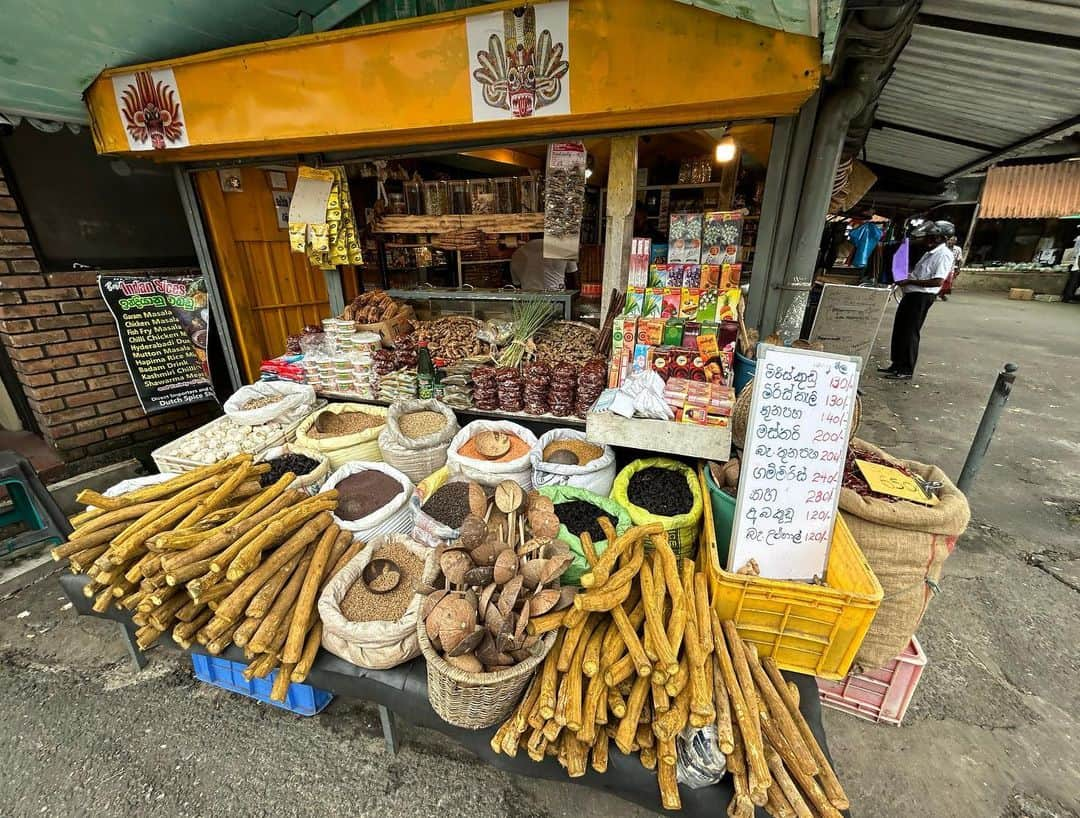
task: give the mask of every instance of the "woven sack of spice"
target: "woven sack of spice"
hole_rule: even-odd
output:
[[[589,503],[599,508],[615,521],[615,532],[621,535],[633,525],[630,516],[626,509],[610,498],[593,493],[587,490],[571,486],[555,485],[547,485],[539,489],[540,494],[553,501],[556,507],[556,516],[560,504],[577,500]],[[570,531],[565,524],[561,522],[557,538],[568,544],[574,560],[560,578],[564,585],[579,585],[580,576],[589,568],[579,536]],[[607,539],[597,537],[594,541],[594,549],[599,556],[607,549]]]
[[[334,489],[343,481],[362,472],[375,471],[394,479],[400,486],[400,492],[396,493],[383,504],[361,517],[349,520],[338,516],[346,508],[349,498],[339,489],[338,506],[334,514],[334,522],[342,529],[352,532],[354,539],[368,541],[379,535],[408,533],[412,526],[412,516],[408,501],[415,487],[407,476],[385,463],[356,461],[348,463],[337,469],[324,483],[323,491]]]
[[[270,448],[258,456],[255,462],[268,462],[289,455],[300,455],[314,460],[319,464],[306,474],[298,475],[288,487],[290,489],[300,489],[313,496],[319,492],[324,482],[330,473],[330,464],[329,459],[325,453],[303,448],[293,444]]]
[[[670,546],[678,557],[692,559],[695,555],[704,507],[701,489],[696,473],[683,463],[669,458],[656,457],[635,460],[622,469],[616,476],[610,498],[627,510],[634,525],[662,524]],[[671,471],[685,478],[689,490],[690,506],[689,511],[665,516],[633,503],[629,497],[630,483],[635,474],[653,467]]]
[[[460,530],[437,520],[423,511],[423,505],[432,495],[449,482],[470,482],[464,475],[452,475],[445,465],[431,474],[417,485],[409,501],[413,525],[409,535],[414,539],[431,547],[437,547],[441,542],[452,543],[460,537]]]
[[[526,428],[510,421],[486,421],[478,420],[470,423],[460,429],[451,442],[447,454],[447,465],[451,474],[462,474],[483,486],[494,487],[504,480],[511,479],[518,483],[526,491],[533,490],[532,466],[528,452],[537,444],[537,437]],[[521,455],[507,460],[484,460],[462,455],[460,451],[465,444],[481,432],[503,433],[517,438],[528,447]]]
[[[341,610],[342,601],[355,582],[360,581],[363,571],[380,550],[394,543],[402,545],[421,560],[426,560],[430,549],[400,534],[377,536],[331,580],[323,591],[318,604],[319,615],[323,624],[322,645],[326,650],[357,666],[372,669],[387,669],[411,660],[421,653],[416,632],[418,611],[423,598],[415,594],[403,616],[395,621],[351,621]]]
[[[938,467],[892,457],[869,443],[854,438],[852,447],[898,463],[928,481],[941,481],[940,503],[932,506],[904,501],[892,502],[862,495],[849,488],[841,488],[839,508],[854,538],[884,590],[883,600],[856,656],[855,665],[868,669],[882,666],[901,654],[918,627],[933,594],[933,588],[942,576],[944,562],[954,549],[956,541],[966,528],[971,516],[967,499]]]
[[[441,402],[434,400],[406,400],[394,402],[387,410],[386,424],[377,439],[383,460],[403,472],[414,482],[419,482],[446,464],[447,451],[451,441],[460,428],[453,410]],[[420,412],[436,413],[443,417],[444,425],[435,432],[417,437],[411,437],[404,433],[399,423],[402,417]]]
[[[296,432],[295,442],[300,447],[322,452],[328,456],[331,469],[337,469],[351,461],[379,461],[383,460],[377,440],[385,424],[386,407],[349,404],[332,404],[313,413],[301,423]],[[328,435],[318,431],[328,421],[319,421],[324,414],[343,415],[356,412],[368,416],[356,425],[372,424],[358,432]],[[376,418],[382,422],[375,423],[369,418]]]
[[[538,488],[545,486],[564,485],[582,489],[606,497],[610,494],[616,473],[616,463],[614,450],[609,446],[602,446],[603,454],[583,465],[566,465],[544,461],[543,453],[550,444],[560,441],[586,441],[586,434],[580,430],[566,429],[552,429],[543,435],[529,453],[533,471],[533,483]]]

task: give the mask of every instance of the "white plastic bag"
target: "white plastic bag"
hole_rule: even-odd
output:
[[[533,470],[532,479],[534,485],[538,488],[551,485],[566,485],[584,489],[604,497],[609,496],[616,473],[616,463],[614,450],[609,446],[603,446],[603,455],[584,465],[564,465],[544,461],[543,452],[551,443],[564,440],[586,441],[586,434],[580,430],[566,429],[552,429],[544,434],[530,452],[530,460]]]
[[[718,783],[726,772],[726,759],[719,746],[717,730],[715,724],[708,724],[701,728],[686,727],[676,736],[677,754],[677,776],[678,782],[694,789],[703,788]]]
[[[340,528],[352,532],[354,540],[368,541],[377,536],[397,533],[402,534],[406,533],[412,528],[412,513],[408,502],[414,490],[412,482],[398,470],[382,462],[355,461],[347,463],[336,470],[323,484],[322,491],[328,491],[336,487],[339,482],[356,473],[371,470],[378,471],[388,475],[399,482],[402,487],[401,493],[397,495],[385,506],[358,520],[343,520],[335,514],[334,520]]]
[[[318,604],[319,615],[323,624],[322,645],[328,651],[357,666],[374,669],[385,669],[399,665],[419,655],[420,650],[416,632],[418,612],[423,598],[416,594],[400,620],[391,621],[354,622],[347,619],[340,610],[340,603],[354,583],[361,578],[363,570],[378,551],[394,542],[399,542],[424,561],[431,550],[402,535],[394,534],[376,537],[331,580],[321,594]]]
[[[286,381],[262,381],[239,388],[223,405],[224,413],[239,425],[256,426],[272,422],[287,426],[304,418],[313,410],[316,400],[315,390],[310,386]],[[247,402],[260,398],[274,398],[275,402],[256,409],[246,410],[242,408]]]
[[[316,461],[318,465],[309,473],[302,475],[298,475],[288,487],[290,489],[300,489],[306,492],[309,496],[313,496],[319,492],[323,483],[330,472],[329,457],[324,453],[290,444],[277,447],[273,447],[262,453],[255,459],[256,463],[266,462],[283,456],[287,454],[297,454],[307,457]]]
[[[462,474],[483,486],[494,487],[504,480],[511,479],[518,483],[526,491],[532,490],[532,464],[527,453],[516,459],[507,461],[498,461],[480,460],[461,456],[458,451],[469,439],[483,431],[501,432],[515,435],[521,439],[531,448],[536,445],[537,439],[533,433],[524,427],[509,421],[490,421],[476,420],[463,427],[454,437],[447,452],[447,465],[451,474]]]

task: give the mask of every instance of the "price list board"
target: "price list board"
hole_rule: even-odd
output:
[[[754,559],[762,577],[808,581],[824,575],[837,509],[860,372],[860,358],[761,344],[759,350],[743,456],[728,570],[737,571]]]

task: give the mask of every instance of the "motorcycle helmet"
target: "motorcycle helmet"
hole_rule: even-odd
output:
[[[955,235],[955,226],[950,222],[942,220],[938,221],[931,221],[927,220],[922,222],[908,229],[908,236],[911,238],[920,238],[935,237],[948,238]]]

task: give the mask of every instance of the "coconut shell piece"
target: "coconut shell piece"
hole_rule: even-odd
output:
[[[524,583],[530,590],[537,589],[542,583],[541,577],[546,561],[542,559],[534,559],[522,563],[519,568],[519,573]]]
[[[555,506],[553,501],[539,492],[534,490],[527,495],[527,510],[530,514],[534,511],[538,510],[554,514]]]
[[[470,513],[464,518],[460,528],[460,536],[458,540],[465,548],[474,548],[484,541],[487,534],[487,524],[483,517],[483,513],[477,515]]]
[[[480,644],[483,638],[485,632],[483,628],[476,628],[466,636],[452,649],[447,651],[446,657],[455,657],[466,654],[472,653]]]
[[[540,582],[545,585],[561,576],[573,562],[573,557],[569,554],[561,556],[555,556],[549,559],[544,562],[540,577]]]
[[[425,619],[425,625],[429,638],[442,640],[440,634],[444,624],[456,620],[467,619],[470,613],[470,607],[467,602],[454,594],[446,594],[434,607]],[[475,610],[472,614],[475,620]]]
[[[559,592],[559,600],[551,610],[559,611],[572,607],[574,598],[577,594],[578,590],[575,586],[568,585],[561,588]]]
[[[571,551],[569,545],[561,539],[555,539],[546,543],[540,550],[540,556],[546,559],[551,559],[557,557],[561,558],[568,555],[572,557]]]
[[[531,532],[533,537],[551,539],[558,535],[561,524],[554,511],[549,512],[541,509],[535,509],[528,513],[528,520]]]
[[[496,487],[494,497],[496,507],[504,513],[509,514],[520,509],[525,502],[525,493],[519,484],[512,480],[504,480]]]
[[[448,591],[444,590],[437,590],[428,594],[422,604],[420,611],[420,619],[426,621],[431,613],[441,600],[447,595]]]
[[[484,670],[484,664],[472,653],[468,653],[455,656],[448,655],[444,657],[448,664],[460,670],[470,673],[482,673]]]
[[[517,602],[523,586],[523,578],[520,576],[515,576],[503,586],[499,597],[498,608],[505,618],[509,618]]]
[[[562,591],[551,589],[541,589],[530,600],[530,615],[537,616],[544,614],[554,609],[559,603],[562,597]]]
[[[488,668],[497,668],[513,665],[514,661],[513,657],[503,653],[498,650],[495,643],[495,637],[489,633],[485,635],[480,645],[475,652],[476,658],[480,661]]]
[[[495,543],[486,540],[469,552],[470,557],[477,566],[494,566],[499,550],[495,547]]]
[[[484,617],[484,624],[489,633],[494,636],[503,630],[505,623],[505,617],[495,603],[490,603],[486,609]]]
[[[439,638],[445,652],[453,652],[458,645],[472,633],[476,626],[476,609],[465,600],[459,598],[453,600],[439,624]]]
[[[474,441],[477,451],[484,457],[490,459],[496,459],[503,456],[510,450],[511,442],[507,434],[495,431],[484,431],[474,435]]]
[[[486,611],[498,587],[496,583],[492,582],[485,587],[479,597],[478,604],[478,611]]]
[[[491,582],[493,578],[494,569],[490,566],[478,566],[467,571],[464,575],[464,580],[465,584],[475,587],[485,586]]]
[[[519,561],[517,556],[513,550],[509,549],[500,552],[495,561],[493,575],[494,581],[498,584],[503,585],[509,582],[517,575]]]
[[[531,600],[526,600],[517,616],[514,629],[514,635],[515,641],[519,644],[522,642],[526,634],[526,627],[530,618],[531,608]]]
[[[532,655],[532,650],[523,647],[516,650],[511,651],[510,654],[514,660],[518,663],[528,660]]]
[[[455,585],[461,585],[465,580],[465,574],[474,567],[472,560],[464,551],[453,550],[444,552],[440,558],[439,564],[447,580]]]
[[[471,514],[475,515],[481,518],[485,516],[488,506],[488,497],[483,487],[475,482],[469,482],[468,502]]]

